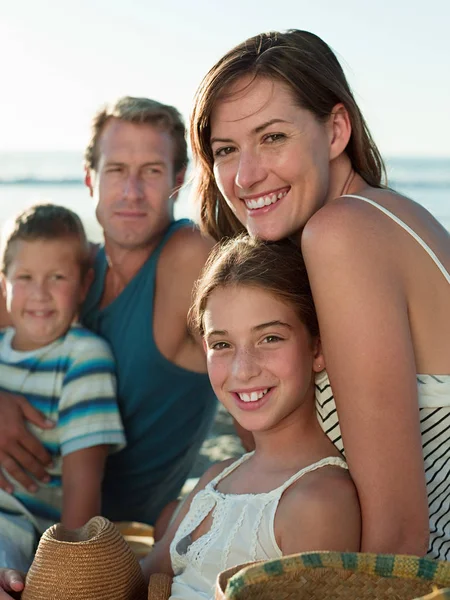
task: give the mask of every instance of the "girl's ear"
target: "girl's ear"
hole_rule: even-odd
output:
[[[313,371],[317,373],[321,371],[325,368],[325,363],[322,348],[321,342],[320,338],[316,338],[313,345],[314,358],[313,359]]]
[[[205,340],[202,336],[202,344],[205,354],[207,353],[207,345]]]

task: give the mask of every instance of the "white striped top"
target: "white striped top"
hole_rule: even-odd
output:
[[[444,560],[450,560],[450,374],[440,375],[418,374],[417,378],[421,433],[427,488],[430,525],[430,544],[428,554],[431,557]],[[323,371],[316,376],[316,407],[319,423],[324,431],[340,452],[345,454],[334,397],[326,371]],[[422,246],[450,284],[450,275],[436,255],[422,239],[405,224],[389,211],[367,198],[348,195],[366,202],[377,208],[393,220],[413,237]]]

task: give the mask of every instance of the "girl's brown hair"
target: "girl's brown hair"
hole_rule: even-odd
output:
[[[208,299],[215,288],[242,285],[261,288],[274,295],[293,308],[312,336],[317,336],[319,332],[318,323],[306,269],[300,249],[295,243],[287,239],[275,242],[266,242],[246,235],[242,235],[216,245],[209,257],[194,291],[194,298],[189,317],[191,328],[204,335],[203,319]]]
[[[200,219],[202,230],[217,240],[225,236],[231,236],[245,229],[228,207],[215,182],[213,171],[213,157],[210,144],[210,119],[216,100],[227,96],[227,89],[242,76],[262,77],[283,82],[288,85],[299,105],[309,110],[320,120],[324,120],[331,114],[333,107],[340,102],[344,105],[349,115],[352,131],[346,151],[356,172],[372,187],[381,187],[385,179],[384,163],[351,91],[341,66],[330,47],[319,37],[307,31],[289,30],[283,33],[279,32],[263,33],[247,40],[230,51],[212,67],[203,80],[196,93],[190,128],[191,144],[196,167],[194,196],[200,200]]]

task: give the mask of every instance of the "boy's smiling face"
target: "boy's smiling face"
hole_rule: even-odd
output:
[[[11,320],[15,329],[15,335],[12,343],[15,350],[30,351],[47,345],[64,335],[76,317],[80,304],[83,300],[86,292],[86,286],[82,280],[80,261],[80,244],[76,237],[51,240],[42,239],[33,241],[18,240],[14,242],[13,256],[6,273],[3,277],[2,286]]]

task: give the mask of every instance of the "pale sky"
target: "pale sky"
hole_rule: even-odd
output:
[[[90,119],[100,105],[121,95],[147,96],[177,106],[188,119],[193,94],[203,75],[223,53],[249,36],[272,29],[300,28],[309,30],[321,36],[338,54],[371,130],[384,155],[450,156],[450,50],[448,40],[450,21],[450,0],[271,0],[41,0],[0,0],[0,53],[1,59],[0,150],[81,150],[86,144]]]

